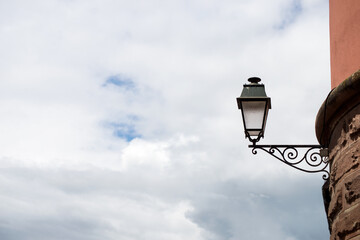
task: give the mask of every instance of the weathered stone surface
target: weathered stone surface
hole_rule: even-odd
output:
[[[358,204],[347,211],[345,211],[339,214],[338,219],[334,222],[333,227],[333,234],[331,235],[331,239],[336,240],[345,240],[350,238],[348,237],[356,237],[357,233],[360,229],[360,205]],[[354,236],[355,233],[356,235]]]
[[[345,239],[346,240],[360,240],[360,230],[357,231],[352,233],[348,235]]]
[[[357,237],[359,236],[358,232],[360,232],[360,209],[358,204],[360,201],[360,116],[359,107],[351,111],[339,121],[334,131],[330,152],[330,156],[331,165],[329,191],[330,191],[331,199],[328,211],[328,217],[329,227],[331,234],[331,239],[336,240],[346,240]]]
[[[331,219],[331,223],[336,218],[340,211],[342,211],[343,207],[343,197],[342,199],[343,194],[342,189],[344,188],[338,188],[336,192],[333,195],[331,199],[331,201],[329,207],[328,218]]]
[[[360,240],[360,71],[358,71],[344,81],[330,93],[320,109],[316,121],[316,133],[320,144],[328,147],[329,151],[330,173],[329,184],[323,191],[327,197],[325,204],[325,208],[327,212],[329,227],[331,235],[330,239],[335,240]]]
[[[348,111],[352,109],[359,104],[360,82],[360,71],[357,71],[344,81],[331,92],[322,105],[317,115],[315,125],[316,135],[320,144],[327,145],[332,137],[334,129],[338,123],[338,120],[348,113]]]
[[[331,239],[336,240],[346,240],[357,237],[359,236],[358,232],[360,232],[360,137],[360,114],[351,115],[344,118],[338,123],[339,134],[335,134],[338,138],[332,140],[336,142],[331,150],[330,158],[331,162],[330,183],[329,187],[331,198],[329,206],[328,215],[329,228],[331,233]]]
[[[356,146],[352,146],[355,148],[346,149],[349,151],[345,151],[342,148],[342,152],[341,156],[338,156],[333,159],[331,167],[332,167],[330,176],[332,184],[336,184],[344,175],[353,171],[359,168],[360,163],[359,161],[360,153],[359,149],[356,148]]]
[[[352,120],[352,121],[349,126],[349,136],[352,141],[356,141],[359,138],[360,134],[360,115],[356,115]]]
[[[360,199],[360,175],[358,175],[356,176],[345,183],[346,190],[345,197],[347,204],[351,204],[356,201]]]
[[[345,240],[360,240],[360,231],[355,232],[357,233],[351,234],[354,235],[349,238]]]

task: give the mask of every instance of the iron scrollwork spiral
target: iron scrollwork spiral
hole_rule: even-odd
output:
[[[252,148],[252,153],[257,155],[257,150],[260,149],[264,151],[286,164],[296,169],[309,173],[323,173],[322,179],[326,181],[329,177],[329,172],[327,169],[329,164],[327,156],[320,155],[320,149],[323,149],[323,146],[317,145],[249,145],[250,148]]]

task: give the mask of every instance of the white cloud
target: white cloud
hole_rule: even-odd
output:
[[[252,156],[243,135],[240,113],[235,101],[248,77],[257,75],[262,78],[273,104],[263,142],[276,143],[315,143],[313,131],[315,116],[329,89],[328,5],[326,0],[308,1],[262,0],[160,1],[68,0],[30,1],[17,0],[0,3],[0,150],[1,208],[0,239],[138,239],[260,239],[264,235],[268,239],[316,239],[328,237],[320,194],[321,175],[313,177],[303,175],[262,153]],[[120,84],[106,85],[106,80],[114,76],[127,78],[131,84],[131,89],[122,88]],[[301,4],[301,11],[292,16],[293,3]],[[266,227],[259,231],[259,223]]]

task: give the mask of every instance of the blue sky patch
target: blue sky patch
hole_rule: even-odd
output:
[[[111,85],[118,87],[123,88],[127,90],[130,90],[135,88],[135,85],[133,81],[129,78],[119,75],[115,75],[108,77],[103,85],[105,87]]]
[[[303,9],[302,7],[301,0],[293,0],[283,15],[282,21],[275,27],[276,29],[283,30],[290,25],[295,22],[297,18],[301,13]]]
[[[110,123],[109,126],[113,129],[113,133],[116,137],[124,139],[129,142],[133,140],[135,138],[140,138],[141,136],[136,130],[134,124],[120,123]]]

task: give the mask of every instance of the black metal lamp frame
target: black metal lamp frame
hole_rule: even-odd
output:
[[[261,80],[260,78],[254,77],[248,79],[251,84],[245,84],[241,96],[237,98],[238,108],[242,110],[242,115],[245,131],[245,135],[253,144],[248,146],[252,149],[252,153],[256,155],[259,149],[269,154],[287,165],[304,172],[311,173],[323,173],[322,179],[327,180],[329,177],[329,173],[328,168],[329,164],[328,157],[328,150],[326,146],[320,145],[255,145],[259,140],[264,137],[264,133],[267,117],[267,112],[271,107],[270,98],[267,97],[263,85],[258,84]],[[262,129],[247,129],[242,106],[242,101],[266,101],[265,111],[263,116]],[[258,136],[251,136],[249,131],[259,131]],[[261,91],[257,90],[261,87]]]
[[[329,166],[328,155],[328,149],[321,145],[256,145],[254,141],[253,144],[247,147],[252,148],[252,152],[255,156],[259,149],[269,154],[284,163],[298,170],[309,173],[323,173],[322,179],[326,181],[329,177],[328,164]]]

